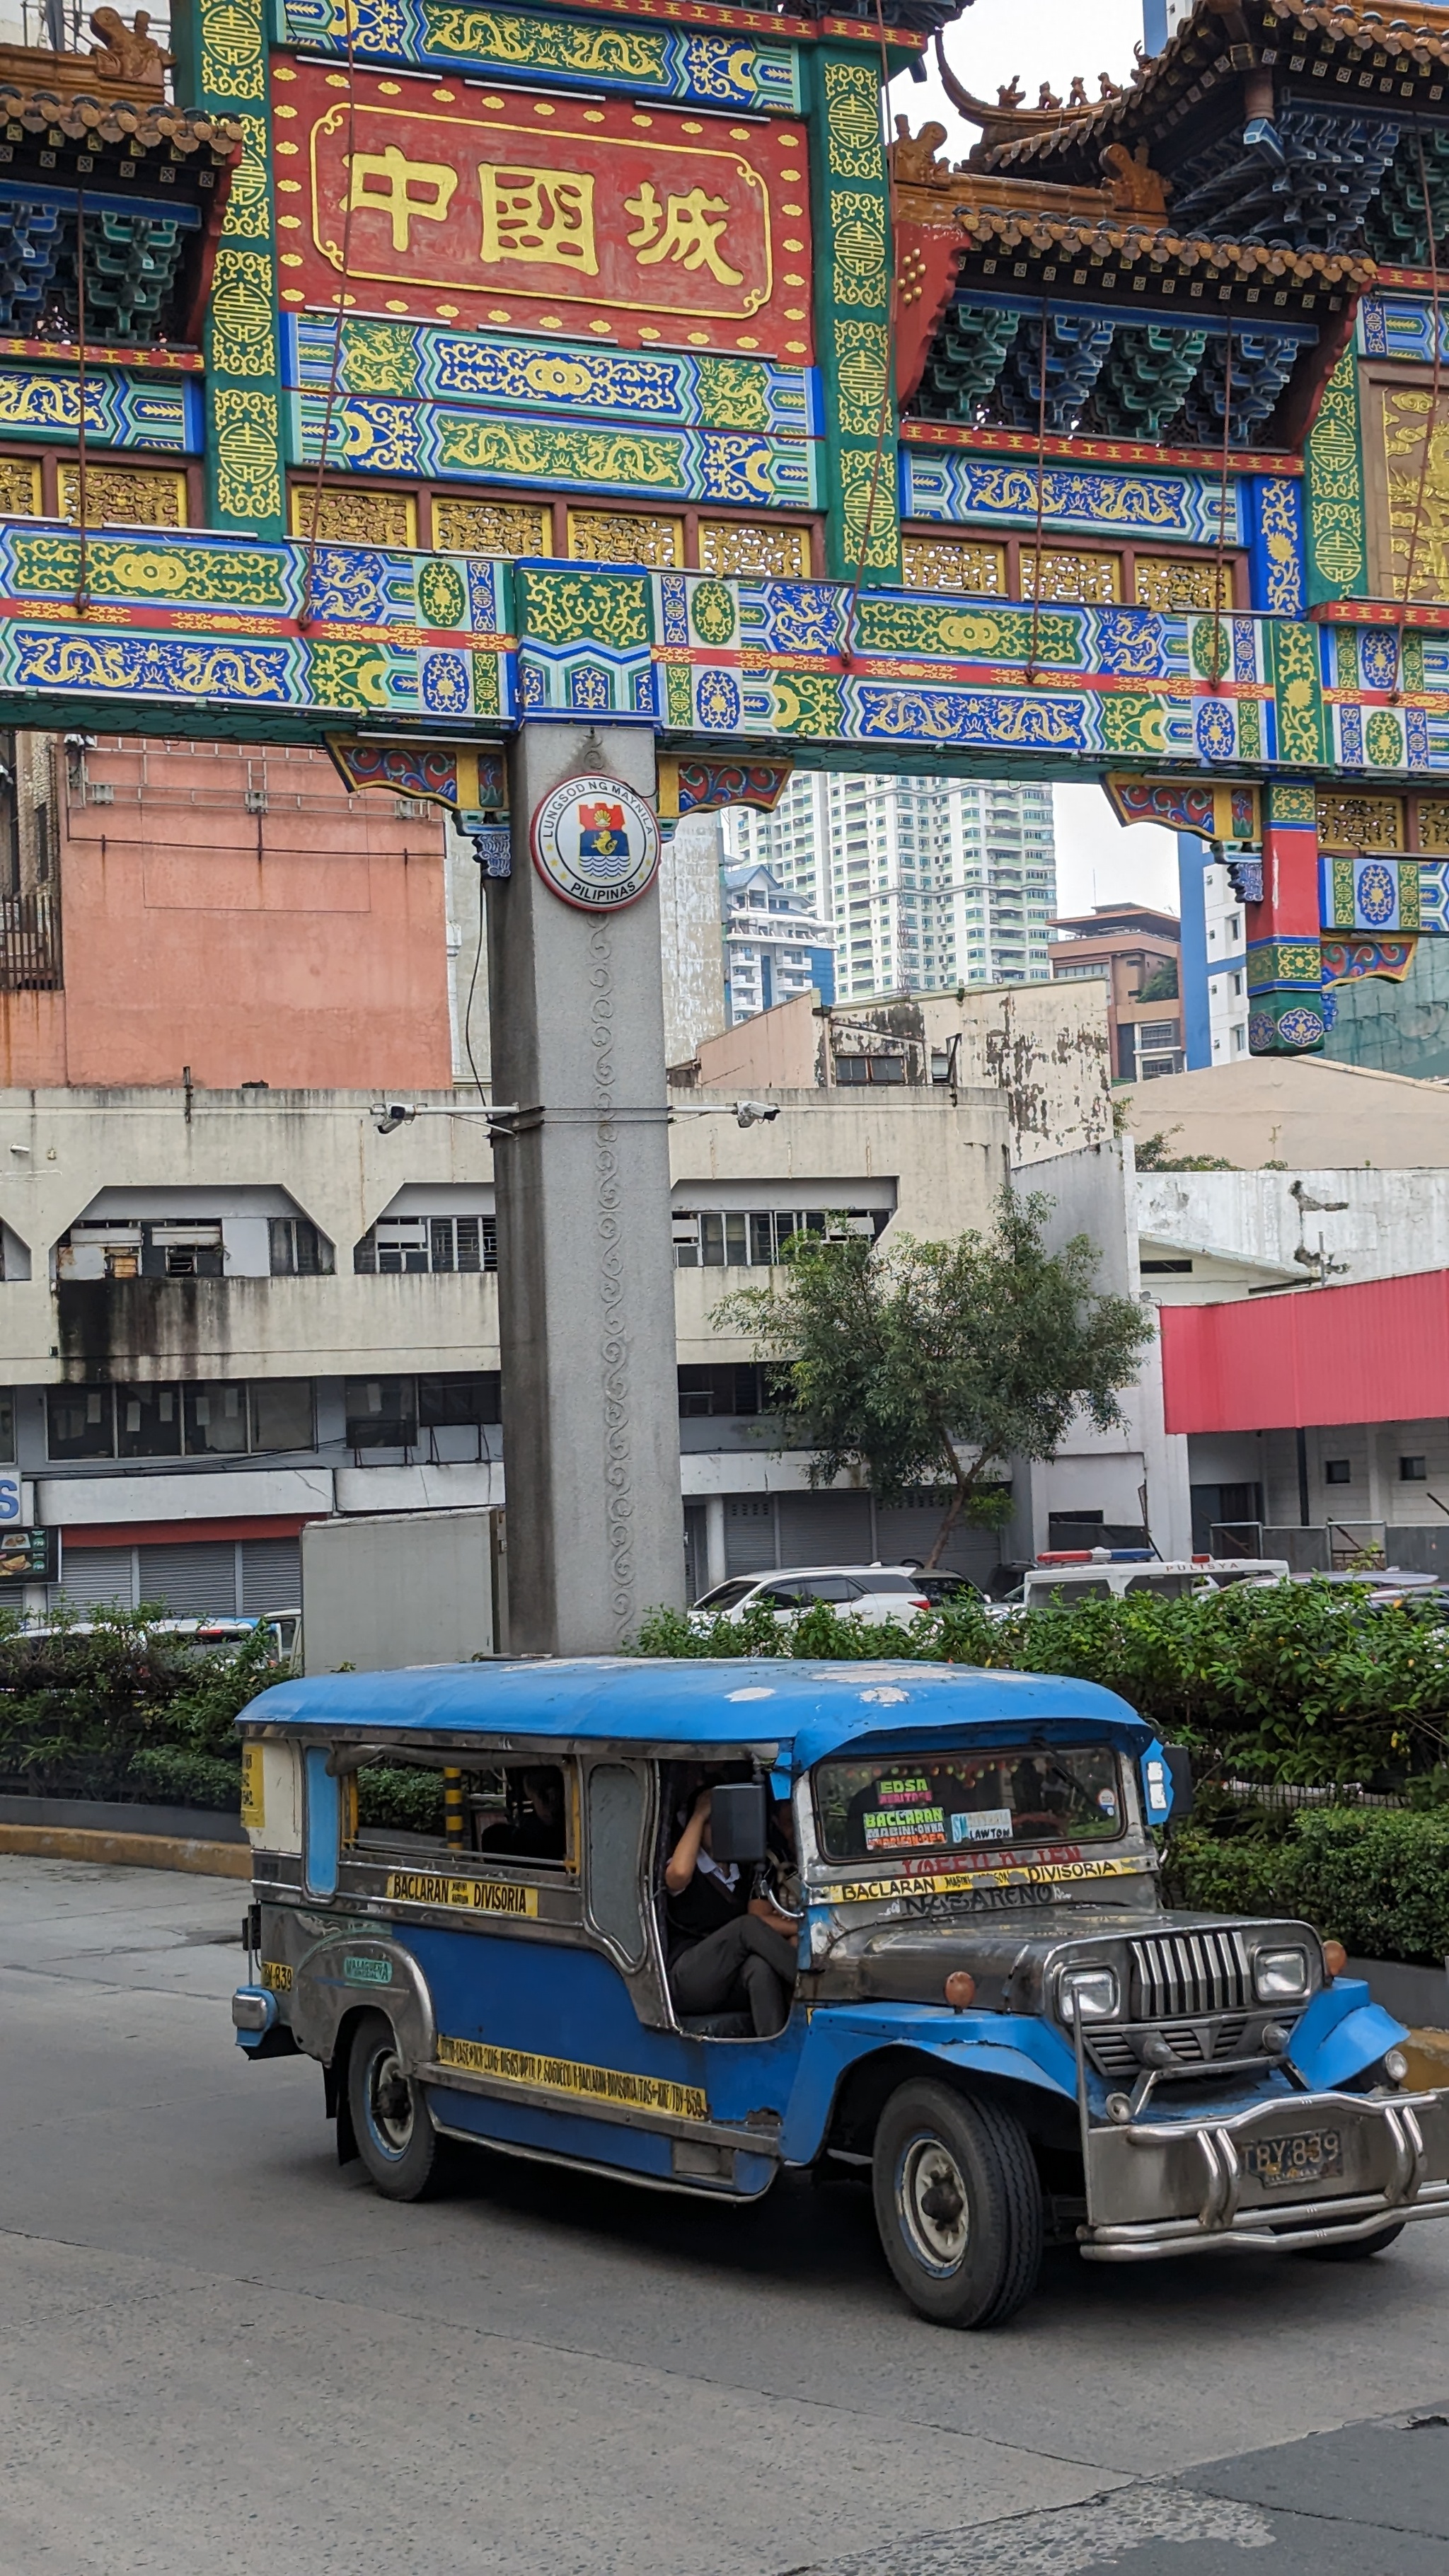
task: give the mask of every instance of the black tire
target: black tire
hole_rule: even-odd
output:
[[[1034,2290],[1041,2262],[1043,2226],[1041,2187],[1027,2135],[1015,2114],[983,2099],[969,2099],[945,2085],[918,2079],[902,2085],[884,2106],[876,2131],[872,2173],[876,2219],[886,2257],[898,2283],[919,2313],[933,2323],[977,2330],[1005,2322]]]
[[[1360,2262],[1371,2259],[1389,2248],[1404,2231],[1405,2222],[1399,2222],[1368,2238],[1361,2238],[1338,2244],[1325,2244],[1303,2249],[1315,2259],[1336,2263]]]
[[[433,2197],[445,2182],[443,2149],[419,2087],[403,2072],[392,2027],[383,2013],[369,2012],[354,2029],[348,2060],[348,2104],[358,2153],[376,2189],[393,2200],[412,2201]]]

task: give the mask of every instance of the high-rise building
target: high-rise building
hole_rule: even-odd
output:
[[[768,865],[745,863],[722,870],[724,909],[725,1007],[727,1026],[731,1026],[815,988],[825,1004],[835,1000],[834,954],[829,932],[801,897],[786,890]]]
[[[1055,910],[1055,854],[1051,787],[989,781],[803,773],[792,779],[773,814],[734,809],[725,818],[726,851],[732,863],[762,863],[820,919],[834,947],[837,998],[846,1001],[875,993],[1028,980],[1049,974],[1047,926]]]

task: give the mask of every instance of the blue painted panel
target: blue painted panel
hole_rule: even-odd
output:
[[[1177,842],[1181,927],[1181,990],[1187,1070],[1210,1068],[1212,1055],[1205,904],[1205,866],[1210,863],[1210,850],[1198,836],[1179,832]]]
[[[838,2006],[819,2010],[812,2016],[798,2081],[790,2101],[782,2142],[787,2163],[807,2164],[818,2154],[840,2078],[850,2066],[883,2050],[907,2047],[936,2059],[944,2072],[960,2075],[975,2073],[1024,2083],[1075,2101],[1075,2061],[1072,2049],[1056,2028],[1036,2018],[976,2012],[960,2014],[929,2006],[895,2003],[884,2006]],[[908,2068],[902,2066],[901,2081],[908,2080]]]
[[[621,2175],[674,2180],[672,2141],[665,2135],[590,2119],[587,2115],[534,2108],[528,2105],[464,2094],[441,2087],[427,2087],[427,2099],[437,2118],[449,2127],[466,2130],[483,2142],[525,2146],[547,2155],[581,2159],[617,2169]],[[738,2153],[733,2185],[719,2184],[720,2196],[758,2198],[777,2176],[779,2168],[772,2158]],[[701,2186],[690,2176],[691,2188]]]
[[[307,1894],[318,1899],[330,1898],[337,1890],[341,1812],[341,1782],[328,1772],[329,1751],[315,1746],[304,1753],[305,1783],[304,1883]]]
[[[1340,1977],[1315,1997],[1297,2024],[1290,2053],[1292,2064],[1311,2087],[1332,2090],[1366,2069],[1407,2036],[1406,2028],[1371,2000],[1369,1988],[1363,1980]]]
[[[806,2021],[802,2011],[776,2040],[713,2043],[647,2028],[639,2021],[624,1980],[608,1959],[598,1952],[468,1929],[455,1932],[400,1925],[393,1935],[417,1960],[431,1990],[439,2035],[698,2088],[706,2094],[711,2119],[742,2122],[751,2110],[785,2111],[805,2039]],[[563,2106],[560,2113],[571,2129],[584,2114]]]

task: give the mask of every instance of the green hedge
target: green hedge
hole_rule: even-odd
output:
[[[1235,1913],[1299,1915],[1358,1956],[1442,1964],[1449,1954],[1449,1813],[1327,1808],[1296,1812],[1279,1832],[1265,1819],[1253,1830],[1226,1837],[1209,1823],[1189,1825],[1171,1837],[1167,1849],[1166,1886],[1173,1903]]]
[[[280,1677],[261,1634],[228,1651],[201,1651],[155,1626],[160,1612],[98,1611],[81,1626],[62,1613],[38,1633],[24,1634],[14,1613],[0,1614],[0,1787],[10,1791],[132,1801],[174,1802],[240,1811],[240,1743],[234,1724],[241,1707]]]
[[[723,1619],[700,1631],[679,1614],[661,1613],[645,1623],[635,1650],[647,1654],[916,1658],[1087,1678],[1123,1695],[1166,1740],[1192,1747],[1202,1771],[1223,1767],[1256,1779],[1314,1785],[1420,1783],[1426,1797],[1449,1791],[1449,1627],[1421,1603],[1371,1613],[1342,1585],[1310,1584],[1224,1591],[1172,1601],[1144,1593],[990,1621],[969,1601],[904,1628],[863,1625],[819,1604],[791,1627],[779,1627],[767,1612],[742,1625]]]

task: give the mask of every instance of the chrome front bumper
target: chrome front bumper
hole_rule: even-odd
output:
[[[1449,2215],[1449,2090],[1406,2096],[1304,2095],[1258,2103],[1230,2118],[1090,2127],[1084,2139],[1089,2220],[1078,2231],[1080,2253],[1091,2261],[1143,2261],[1216,2248],[1287,2252],[1369,2238],[1408,2221]],[[1255,2143],[1331,2126],[1340,2133],[1343,2177],[1305,2197],[1283,2200],[1249,2169],[1244,2150]]]

